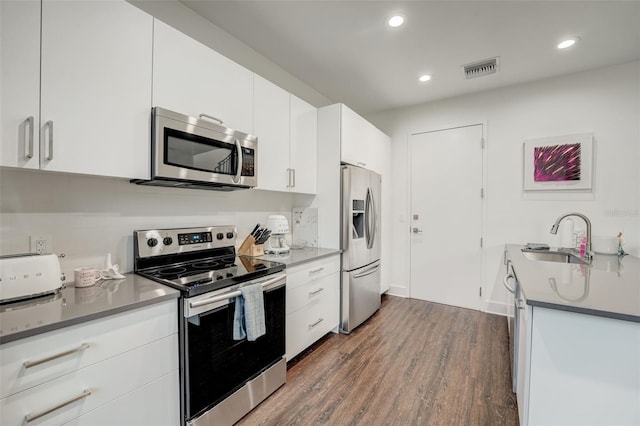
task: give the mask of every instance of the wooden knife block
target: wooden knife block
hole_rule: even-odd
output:
[[[251,256],[255,257],[264,255],[264,244],[260,244],[256,245],[255,243],[255,239],[252,235],[248,235],[240,246],[237,251],[240,255]]]

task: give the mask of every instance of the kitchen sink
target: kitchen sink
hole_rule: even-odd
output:
[[[548,250],[541,250],[521,249],[522,253],[527,259],[535,261],[552,262],[560,263],[583,264],[588,264],[589,262],[579,257],[573,253],[567,252],[556,251]]]

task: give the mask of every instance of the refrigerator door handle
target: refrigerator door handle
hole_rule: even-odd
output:
[[[365,232],[367,245],[367,249],[373,248],[375,239],[375,231],[376,223],[375,206],[372,192],[370,188],[367,189],[365,213],[366,215],[365,222]]]
[[[375,265],[375,266],[360,273],[356,274],[353,275],[353,278],[360,278],[365,276],[370,275],[374,273],[380,269],[380,265],[379,263]]]
[[[371,247],[372,249],[375,243],[376,233],[377,218],[376,215],[376,206],[375,204],[376,202],[373,195],[373,193],[370,189],[370,198],[371,200],[370,205],[372,217],[371,225],[371,229],[370,233],[371,237]]]

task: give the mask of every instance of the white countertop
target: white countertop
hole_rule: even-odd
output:
[[[341,253],[341,249],[332,249],[313,247],[306,247],[302,249],[292,249],[287,253],[278,255],[272,254],[256,257],[259,259],[277,262],[285,264],[288,267],[325,257]]]
[[[524,246],[518,245],[507,245],[508,254],[519,282],[529,305],[570,311],[631,321],[640,323],[640,259],[629,255],[624,256],[595,254],[590,265],[547,262],[527,259],[521,250]]]

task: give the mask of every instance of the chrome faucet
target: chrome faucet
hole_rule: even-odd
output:
[[[560,223],[562,220],[570,216],[575,216],[583,219],[586,224],[586,237],[585,252],[587,257],[591,257],[591,223],[589,219],[584,215],[580,213],[573,212],[571,213],[567,213],[562,215],[558,217],[552,227],[550,233],[553,234],[557,234]]]

